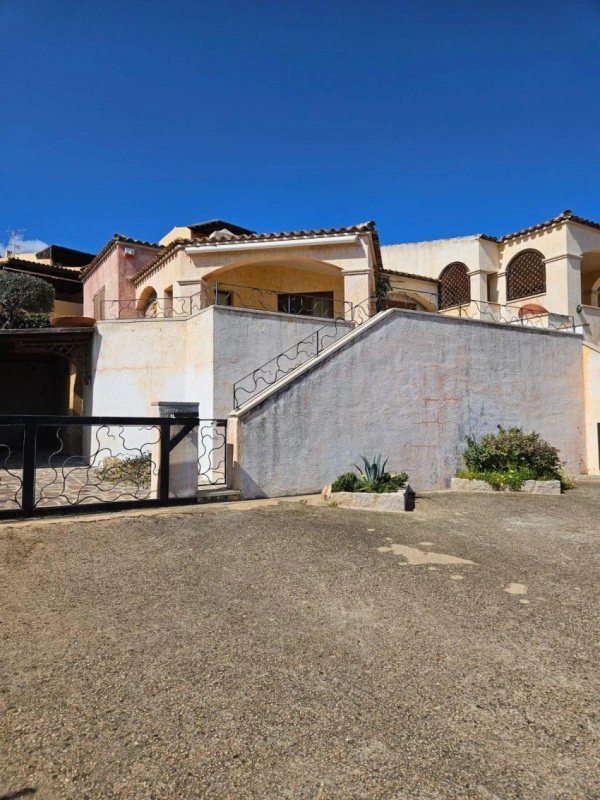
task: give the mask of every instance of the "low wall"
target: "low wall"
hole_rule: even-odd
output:
[[[417,489],[446,488],[459,465],[467,436],[479,437],[501,425],[535,430],[559,449],[570,471],[579,472],[585,465],[582,346],[579,336],[393,309],[369,321],[294,377],[231,416],[231,431],[235,441],[234,483],[245,497],[276,496],[316,492],[358,460],[360,454],[389,456],[389,469],[409,472],[411,485]]]

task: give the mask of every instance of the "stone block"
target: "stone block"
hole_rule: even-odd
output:
[[[524,482],[519,491],[525,493],[538,494],[557,495],[561,494],[561,488],[560,481],[556,480],[544,481],[529,480]],[[497,491],[490,486],[486,481],[474,479],[467,479],[452,477],[450,489],[456,491],[483,492],[492,492]],[[512,491],[507,488],[502,491]]]
[[[396,492],[383,494],[363,492],[331,492],[330,499],[340,506],[361,509],[370,509],[380,511],[392,511],[396,512],[405,511],[406,497],[407,492],[411,491],[408,486]]]

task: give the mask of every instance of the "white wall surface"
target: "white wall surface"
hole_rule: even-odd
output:
[[[232,408],[233,383],[325,324],[326,320],[217,306],[208,308],[191,318],[162,318],[98,322],[93,354],[93,382],[87,394],[86,413],[92,415],[146,416],[158,413],[152,403],[158,401],[199,402],[199,415],[206,418],[226,417]],[[338,337],[352,328],[348,323],[338,323]]]
[[[380,453],[389,458],[389,469],[407,471],[416,490],[445,487],[460,464],[466,435],[478,437],[494,430],[498,424],[535,430],[559,449],[570,471],[577,472],[585,467],[582,349],[581,337],[393,309],[368,323],[292,382],[231,418],[232,432],[237,425],[236,484],[245,497],[313,493],[350,468],[362,453],[368,456]]]
[[[600,445],[598,429],[600,422],[600,347],[584,343],[583,352],[585,391],[586,439],[587,447],[587,463],[588,471],[592,474],[600,474]]]
[[[478,236],[461,237],[383,246],[381,249],[384,268],[395,271],[407,272],[437,279],[446,265],[457,261],[465,263],[470,270],[483,269],[493,270],[497,266],[494,258],[498,245],[488,242],[483,243]]]

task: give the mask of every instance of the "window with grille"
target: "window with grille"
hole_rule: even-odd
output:
[[[445,267],[440,276],[439,281],[439,310],[443,309],[470,303],[470,281],[467,267],[464,263],[458,262],[454,262]]]
[[[546,279],[544,257],[541,253],[535,250],[525,250],[514,257],[510,262],[506,270],[507,292],[507,300],[513,300],[545,293],[546,289]]]
[[[96,320],[104,320],[105,291],[105,287],[104,286],[96,292],[93,297],[93,302],[94,316]]]

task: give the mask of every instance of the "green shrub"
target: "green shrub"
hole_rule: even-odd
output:
[[[359,481],[358,476],[353,472],[348,472],[339,476],[332,484],[332,491],[337,492],[345,491],[348,492],[352,492],[356,490],[356,486]]]
[[[51,284],[40,278],[22,273],[13,273],[0,270],[0,328],[37,328],[49,326],[49,314],[53,311],[55,296],[55,291]]]
[[[50,318],[48,314],[36,313],[29,313],[18,311],[11,314],[6,314],[0,307],[0,329],[33,329],[46,328],[50,327]]]
[[[370,460],[362,456],[364,472],[358,466],[354,465],[361,474],[357,475],[353,472],[347,472],[337,478],[332,485],[332,491],[387,493],[396,492],[404,486],[408,480],[407,472],[393,475],[385,471],[387,460],[382,463],[380,455]]]
[[[505,472],[494,471],[482,472],[477,472],[465,470],[457,472],[457,477],[473,480],[484,480],[493,488],[497,490],[508,489],[512,491],[519,491],[526,480],[535,480],[532,472],[528,470],[509,470]]]
[[[129,482],[137,484],[142,487],[146,488],[150,485],[152,464],[151,453],[145,453],[137,456],[131,456],[122,458],[118,457],[108,457],[103,460],[102,464],[98,470],[99,477],[103,480],[114,482]]]
[[[575,483],[565,473],[557,449],[544,440],[535,432],[526,433],[520,428],[505,429],[498,425],[498,433],[484,435],[478,442],[472,438],[467,437],[467,448],[463,457],[467,469],[457,476],[485,480],[496,489],[507,488],[518,491],[525,480],[560,480],[562,489],[574,488]]]

